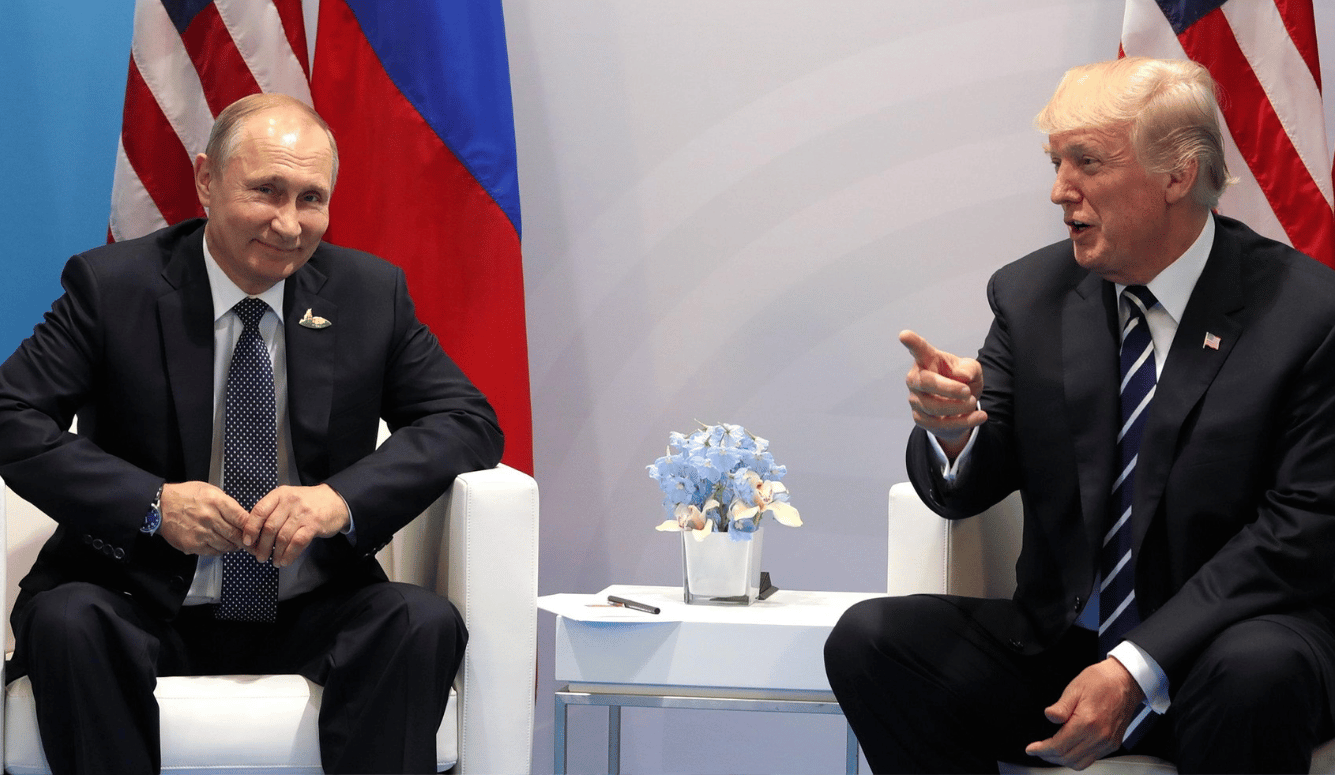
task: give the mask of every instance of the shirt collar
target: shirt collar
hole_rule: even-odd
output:
[[[210,251],[207,236],[203,241],[203,250],[207,274],[209,279],[212,298],[215,323],[231,310],[236,304],[250,295],[242,290],[231,280],[217,263]],[[285,282],[284,278],[256,297],[266,302],[281,323],[281,312]]]
[[[1146,285],[1159,303],[1175,322],[1180,322],[1191,294],[1208,260],[1213,244],[1216,228],[1214,218],[1212,214],[1207,219],[1201,232],[1193,243],[1180,257],[1170,264]],[[1115,284],[1119,299],[1126,285]]]

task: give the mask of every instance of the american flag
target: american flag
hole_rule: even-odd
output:
[[[1228,167],[1239,183],[1229,188],[1220,202],[1219,212],[1241,219],[1261,233],[1286,242],[1328,265],[1335,266],[1335,216],[1331,158],[1326,141],[1314,14],[1311,0],[1127,0],[1121,42],[1124,54],[1195,60],[1206,67],[1219,84],[1221,113],[1227,127],[1226,152]]]
[[[122,129],[114,179],[109,234],[113,240],[129,239],[203,213],[193,190],[193,156],[203,151],[214,116],[235,99],[259,91],[286,93],[313,105],[331,126],[339,144],[340,168],[326,241],[378,254],[404,268],[419,316],[494,405],[507,436],[505,463],[531,473],[533,454],[520,238],[521,227],[509,72],[500,0],[137,0]]]

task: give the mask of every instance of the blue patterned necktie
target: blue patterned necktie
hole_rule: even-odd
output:
[[[1134,587],[1134,564],[1132,554],[1132,509],[1137,461],[1144,427],[1156,386],[1155,358],[1146,312],[1158,303],[1153,294],[1143,286],[1128,286],[1122,293],[1131,311],[1123,328],[1120,355],[1121,384],[1120,389],[1121,422],[1117,444],[1119,465],[1111,496],[1112,523],[1104,536],[1100,557],[1102,584],[1100,591],[1100,620],[1098,638],[1101,656],[1105,657],[1140,620]],[[1144,707],[1129,728],[1125,739],[1128,746],[1137,741],[1147,728],[1148,707]]]
[[[257,327],[269,305],[259,298],[245,298],[232,309],[243,324],[243,330],[236,343],[227,379],[224,424],[223,490],[249,512],[264,495],[277,486],[277,470],[274,379],[268,349]],[[236,550],[223,555],[221,597],[215,616],[224,620],[271,622],[276,619],[278,572],[270,560],[260,563],[246,550]]]

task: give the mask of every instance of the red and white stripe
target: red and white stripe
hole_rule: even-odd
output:
[[[1227,164],[1239,182],[1224,193],[1218,211],[1242,220],[1261,233],[1286,242],[1329,265],[1335,266],[1335,188],[1332,184],[1331,156],[1326,142],[1315,26],[1311,0],[1230,0],[1177,36],[1154,0],[1127,0],[1122,37],[1124,54],[1169,58],[1191,58],[1208,68],[1220,86]]]
[[[129,239],[203,213],[193,187],[193,158],[204,150],[215,115],[237,98],[261,91],[285,93],[312,104],[308,75],[311,54],[304,20],[317,18],[311,2],[299,0],[216,0],[197,15],[183,34],[179,34],[159,0],[137,0],[121,137],[117,155],[109,230],[112,240]]]

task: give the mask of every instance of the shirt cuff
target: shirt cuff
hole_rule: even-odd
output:
[[[350,544],[356,546],[356,534],[354,521],[350,506],[342,495],[335,490],[335,491],[343,501],[348,514],[348,526],[340,532],[347,538]]]
[[[962,474],[967,470],[967,462],[976,439],[978,428],[971,429],[969,438],[965,446],[953,462],[949,460],[935,435],[928,431],[927,436],[935,463],[940,467],[944,484],[951,487]]]
[[[1123,641],[1110,651],[1109,655],[1119,661],[1130,673],[1145,694],[1145,704],[1157,714],[1164,714],[1170,705],[1168,679],[1163,670],[1148,653],[1130,641]]]

